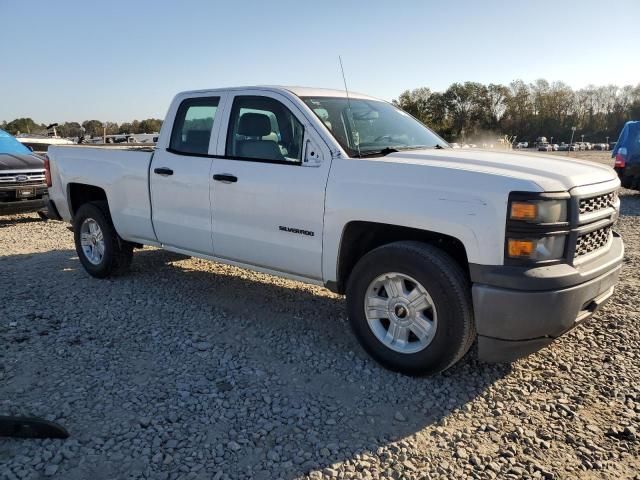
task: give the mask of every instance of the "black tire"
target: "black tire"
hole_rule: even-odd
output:
[[[91,276],[98,278],[104,278],[125,273],[131,264],[133,253],[133,245],[121,239],[114,228],[106,202],[91,202],[81,206],[75,215],[73,222],[76,251],[82,265]],[[102,232],[105,246],[104,254],[99,264],[94,264],[89,260],[83,250],[81,243],[81,226],[86,219],[93,219],[98,225]]]
[[[356,336],[365,350],[375,359],[387,368],[410,375],[424,375],[435,374],[445,370],[462,358],[474,342],[476,336],[469,280],[461,268],[451,257],[441,250],[431,245],[412,241],[392,243],[378,248],[365,255],[357,264],[350,275],[347,284],[347,304],[350,323]],[[392,271],[411,277],[421,283],[434,301],[438,319],[435,336],[425,348],[415,353],[400,353],[386,346],[374,334],[367,321],[364,305],[367,292],[372,282],[379,276]]]

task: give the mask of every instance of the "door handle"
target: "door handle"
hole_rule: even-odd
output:
[[[238,178],[235,176],[231,174],[214,174],[213,177],[214,180],[223,182],[224,183],[233,183],[237,182]]]
[[[172,174],[174,173],[172,169],[165,167],[161,167],[159,168],[155,168],[153,172],[159,175],[166,176],[174,175]]]

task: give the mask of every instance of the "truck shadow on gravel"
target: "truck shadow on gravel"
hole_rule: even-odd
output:
[[[21,216],[17,217],[9,216],[0,216],[0,228],[12,227],[17,225],[33,223],[40,222],[45,221],[36,216],[31,217]]]
[[[474,351],[445,373],[431,378],[412,378],[382,369],[363,352],[347,326],[344,299],[322,289],[157,250],[136,251],[132,271],[126,276],[109,280],[90,279],[71,250],[0,257],[0,303],[7,321],[0,324],[0,343],[5,351],[0,360],[4,375],[0,395],[9,414],[29,412],[61,421],[77,442],[75,454],[62,458],[59,468],[65,478],[106,478],[138,473],[179,472],[187,458],[200,458],[202,479],[221,471],[233,478],[291,478],[341,462],[352,461],[383,446],[402,451],[395,442],[446,421],[451,412],[471,410],[471,402],[510,371],[510,367],[482,364],[474,359]],[[5,442],[0,457],[15,455],[28,440]],[[422,441],[438,449],[438,438],[429,433]]]
[[[640,192],[630,190],[626,189],[622,189],[620,195],[621,203],[620,214],[630,216],[640,216]]]

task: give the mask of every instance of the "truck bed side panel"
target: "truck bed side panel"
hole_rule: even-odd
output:
[[[69,147],[50,147],[49,152],[51,163],[53,186],[50,190],[51,199],[56,203],[63,219],[70,221],[71,217],[69,202],[69,185],[73,183],[90,185],[102,188],[106,193],[111,215],[118,234],[125,240],[152,243],[156,242],[151,220],[151,208],[148,184],[148,169],[152,155],[150,151],[113,148]]]

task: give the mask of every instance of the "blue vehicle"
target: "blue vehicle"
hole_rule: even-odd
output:
[[[45,173],[44,160],[36,155],[28,148],[23,145],[7,132],[0,130],[0,215],[33,212],[38,212],[44,218],[48,199]]]
[[[611,155],[615,160],[614,168],[618,174],[623,187],[638,190],[640,190],[640,121],[630,121],[625,124]]]

